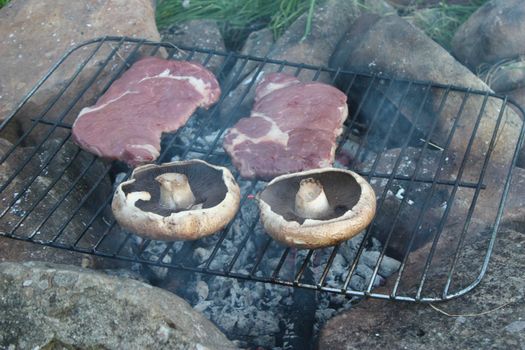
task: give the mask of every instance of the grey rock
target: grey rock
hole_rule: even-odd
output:
[[[340,42],[330,62],[333,68],[341,67],[353,71],[371,73],[375,75],[453,85],[485,91],[491,91],[489,87],[465,67],[459,63],[445,50],[422,32],[398,16],[387,16],[363,15],[356,21]],[[403,119],[416,127],[418,133],[428,133],[438,113],[437,125],[431,139],[438,144],[445,144],[464,96],[463,92],[453,92],[449,94],[441,109],[439,109],[445,90],[430,90],[427,102],[423,103],[426,92],[424,86],[410,86],[406,83],[383,81],[379,79],[371,88],[368,110],[363,110],[363,117],[369,122],[377,108],[377,101],[385,100],[385,110],[399,110]],[[483,121],[479,126],[469,159],[469,171],[479,172],[480,160],[484,158],[503,102],[496,98],[488,98],[482,117]],[[471,95],[465,103],[461,117],[460,127],[456,131],[449,148],[459,155],[464,154],[485,97]],[[509,164],[513,155],[522,122],[519,116],[510,109],[506,109],[506,122],[500,130],[500,139],[493,153],[495,162],[499,164]],[[359,80],[350,93],[351,104],[362,100],[365,89],[371,82],[365,79],[361,82]],[[393,123],[392,113],[383,113],[376,123],[388,125]],[[399,124],[394,127],[393,135],[407,135],[406,122],[404,129]],[[349,77],[343,74],[338,81],[340,86],[347,86]],[[405,90],[407,96],[404,100]]]
[[[468,66],[475,72],[483,64],[492,65],[503,59],[514,58],[525,53],[525,49],[523,45],[525,29],[525,3],[520,0],[491,0],[482,6],[464,23],[460,27],[457,31],[452,41],[453,53],[459,60]]]
[[[525,266],[525,257],[522,245],[523,239],[523,225],[519,233],[509,228],[505,222],[504,227],[500,233],[488,272],[478,287],[464,296],[435,306],[450,314],[463,316],[446,316],[425,304],[421,304],[371,300],[364,301],[350,310],[343,312],[330,320],[321,331],[318,349],[356,349],[371,348],[428,349],[483,348],[498,349],[521,348],[525,342],[524,321],[521,320],[525,311],[525,281],[520,277]],[[484,235],[480,233],[476,238],[478,241],[465,250],[465,272],[460,272],[459,279],[465,281],[469,279],[468,269],[477,270],[476,261],[484,252],[485,247],[480,238]],[[393,284],[393,279],[386,283]],[[478,316],[466,317],[473,314]],[[416,264],[423,263],[418,260]]]
[[[525,330],[525,321],[514,321],[506,326],[505,329],[507,331],[511,333],[517,333],[521,332]]]
[[[70,266],[39,263],[1,263],[0,268],[0,346],[7,348],[11,346],[24,349],[65,347],[70,348],[140,349],[148,348],[167,349],[231,349],[236,348],[212,323],[196,312],[183,300],[170,293],[133,280],[113,277]],[[44,290],[35,288],[34,284],[22,287],[25,280],[40,281],[46,280],[52,281],[50,286]]]
[[[112,192],[109,176],[103,176],[108,166],[85,152],[78,153],[78,147],[69,141],[51,138],[44,142],[40,148],[30,147],[19,147],[2,163],[2,185],[7,183],[9,176],[13,178],[0,196],[0,202],[3,208],[11,207],[0,220],[0,227],[3,232],[11,233],[20,238],[26,238],[33,234],[33,240],[46,242],[51,240],[68,245],[73,243],[78,239],[79,246],[93,246],[107,227],[106,223],[111,214],[108,207],[92,220],[94,213],[105,204],[106,199]],[[118,264],[89,256],[12,240],[0,238],[0,261],[17,261],[38,260],[94,267],[119,267],[127,264]],[[110,237],[103,245],[110,248],[121,236],[117,233],[114,237]],[[7,143],[5,148],[0,146],[0,154],[4,154],[12,147]],[[20,168],[33,152],[37,152],[25,167]],[[54,214],[47,217],[52,209]],[[60,199],[63,203],[57,206]],[[34,183],[29,183],[34,177]],[[91,221],[90,228],[86,226]]]
[[[521,87],[508,92],[505,94],[509,97],[525,111],[525,87]],[[522,117],[522,119],[525,119],[525,117]]]
[[[122,35],[156,40],[160,39],[155,22],[154,10],[150,0],[121,0],[115,1],[103,0],[89,3],[64,0],[16,0],[0,9],[0,49],[3,61],[0,70],[0,120],[6,118],[24,96],[48,70],[54,62],[68,50],[86,40],[107,35]],[[82,60],[87,58],[91,50],[80,50],[56,72],[16,117],[16,123],[9,123],[8,129],[22,128],[27,131],[31,124],[30,119],[57,94],[72,75]],[[64,109],[98,68],[100,63],[112,48],[106,45],[89,63],[80,76],[67,91],[64,100],[58,102],[57,109],[53,109],[51,114],[58,114],[57,110]],[[104,87],[97,82],[86,93],[86,97],[94,97]],[[116,60],[108,65],[108,69],[103,72],[99,80],[108,75],[113,65],[118,64]],[[83,106],[79,102],[70,113],[72,119]],[[120,54],[124,55],[125,48]],[[48,13],[52,7],[52,14]]]
[[[357,1],[329,0],[318,5],[314,11],[311,31],[306,35],[305,31],[307,22],[307,14],[304,14],[293,23],[282,36],[277,41],[270,54],[270,58],[280,59],[314,65],[326,66],[331,54],[337,43],[345,31],[360,14],[365,13],[376,13],[381,14],[394,13],[394,9],[384,1],[365,1],[361,3]]]
[[[270,51],[274,43],[272,30],[268,28],[266,28],[250,33],[242,48],[241,53],[258,57],[266,57]]]
[[[507,93],[517,89],[524,88],[525,86],[525,58],[518,58],[514,59],[506,59],[492,66],[481,74],[481,78],[496,92],[501,93]]]
[[[510,59],[503,59],[491,66],[487,65],[480,73],[481,78],[497,93],[508,96],[512,102],[518,105],[521,109],[525,111],[525,60],[522,56],[518,58]],[[520,155],[517,165],[521,167],[525,167],[525,148],[521,148]],[[523,120],[525,117],[521,111],[518,113]]]
[[[203,49],[207,49],[224,52],[226,51],[221,32],[216,22],[212,20],[191,20],[171,27],[161,32],[162,41],[168,42],[176,46],[192,47]],[[192,60],[197,61],[201,63],[205,63],[206,67],[216,74],[220,74],[219,70],[225,58],[221,56],[215,56],[206,62],[207,54],[200,53],[196,53]],[[177,50],[173,50],[173,58],[184,58]]]
[[[77,275],[65,272],[57,271],[54,275],[52,279],[52,284],[57,287],[59,287],[70,288],[74,286],[78,280],[78,276]]]
[[[344,32],[361,13],[368,11],[381,14],[395,12],[384,0],[368,0],[363,2],[340,0],[328,0],[316,5],[311,24],[311,30],[306,36],[307,14],[300,16],[272,46],[265,57],[292,62],[321,66],[327,66],[331,53],[334,49],[338,40]],[[255,86],[262,75],[280,70],[279,65],[266,65],[263,70],[252,68],[249,75],[236,78],[232,85],[236,87],[224,101],[221,113],[222,118],[231,118],[235,120],[248,114],[253,101]],[[303,71],[299,75],[299,79],[312,80],[314,73]],[[322,74],[318,77],[319,81],[330,82],[330,77],[326,74]],[[268,50],[266,45],[262,50],[258,49],[253,53],[262,54]],[[283,71],[291,74],[295,74],[295,69],[289,67]],[[246,47],[244,53],[251,54],[250,45]],[[263,34],[268,37],[268,32]]]
[[[513,103],[517,104],[525,112],[525,59],[522,57],[514,59],[504,59],[482,71],[481,76],[494,91],[502,95],[505,95],[509,97]],[[525,167],[525,147],[520,150],[520,157],[517,163],[518,167]],[[520,110],[519,114],[523,120],[525,116]]]

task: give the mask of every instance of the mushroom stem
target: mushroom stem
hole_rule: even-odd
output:
[[[194,204],[196,200],[191,189],[187,178],[184,174],[176,173],[166,173],[156,177],[155,180],[160,183],[160,205],[166,208],[174,210],[181,210],[190,208]]]
[[[327,216],[330,212],[330,207],[322,185],[319,181],[313,178],[308,178],[301,180],[298,192],[297,192],[295,200],[295,210],[298,215],[304,218],[311,219],[319,219]]]

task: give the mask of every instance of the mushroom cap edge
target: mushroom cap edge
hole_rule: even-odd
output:
[[[195,240],[213,234],[226,226],[234,217],[239,209],[240,197],[240,188],[227,168],[213,165],[201,160],[187,160],[167,163],[159,165],[149,164],[137,167],[131,174],[130,179],[119,184],[115,192],[112,203],[113,214],[120,226],[142,237],[159,240]],[[122,188],[126,185],[135,182],[134,175],[139,172],[158,167],[167,167],[171,165],[186,165],[194,163],[200,163],[222,172],[222,179],[227,189],[224,199],[214,207],[182,211],[165,216],[150,212],[143,211],[134,205],[135,201],[129,201]]]
[[[358,234],[369,225],[375,215],[376,207],[376,198],[374,190],[366,180],[354,172],[350,170],[335,168],[321,168],[279,176],[268,183],[267,188],[273,184],[279,181],[294,177],[333,171],[345,173],[352,176],[360,186],[361,190],[361,195],[357,203],[350,209],[340,216],[329,220],[323,220],[307,219],[301,224],[295,221],[288,221],[281,215],[274,212],[269,205],[258,197],[258,202],[261,214],[261,220],[266,231],[271,236],[278,241],[286,245],[301,248],[318,248],[335,245],[343,241],[350,239]]]

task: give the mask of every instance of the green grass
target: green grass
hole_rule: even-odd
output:
[[[227,42],[234,42],[239,40],[249,31],[267,26],[273,31],[275,37],[280,36],[289,25],[304,13],[308,13],[308,20],[305,29],[305,35],[309,32],[315,4],[324,0],[159,0],[156,14],[157,24],[160,30],[192,19],[210,19],[218,22]],[[423,30],[433,39],[447,49],[450,49],[450,44],[453,36],[458,27],[475,11],[489,0],[470,0],[469,3],[461,5],[453,4],[443,1],[431,8],[416,10],[417,6],[404,11],[405,17]],[[0,0],[0,8],[9,2],[9,0]],[[420,4],[425,0],[419,0]]]
[[[308,12],[310,21],[313,14],[313,6],[317,0],[188,0],[162,0],[157,7],[157,24],[160,29],[166,28],[172,25],[195,19],[207,19],[216,20],[223,31],[240,31],[267,26],[273,31],[275,37],[279,36],[289,25],[303,13]]]
[[[276,38],[281,35],[288,26],[303,13],[308,13],[308,22],[305,29],[305,35],[309,32],[316,0],[160,0],[157,9],[157,23],[160,29],[189,20],[198,19],[207,19],[216,20],[219,24],[227,42],[235,40],[244,33],[267,26],[272,30]],[[433,39],[447,49],[450,49],[450,43],[457,28],[475,11],[488,0],[471,0],[465,4],[450,4],[446,1],[442,1],[433,7],[416,10],[421,6],[416,5],[402,11],[405,17],[423,30]],[[424,4],[424,0],[420,0],[418,4]],[[360,0],[351,0],[360,4]],[[317,0],[318,4],[323,0]]]
[[[458,27],[469,18],[471,14],[477,10],[481,6],[489,0],[472,0],[468,3],[463,5],[457,4],[449,4],[444,0],[434,7],[420,10],[414,10],[408,14],[407,19],[409,19],[433,39],[445,48],[450,50],[451,41]]]

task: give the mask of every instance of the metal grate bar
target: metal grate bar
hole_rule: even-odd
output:
[[[447,297],[448,292],[452,279],[452,275],[456,266],[461,251],[460,249],[463,243],[471,221],[477,200],[479,196],[481,188],[479,186],[475,191],[467,216],[460,235],[457,247],[455,252],[453,261],[450,268],[443,293],[443,297]],[[504,99],[492,136],[486,156],[484,160],[480,175],[480,181],[483,181],[491,154],[495,146],[497,135],[507,104],[507,100]],[[485,99],[480,112],[481,117],[483,116],[483,112],[486,106],[486,101]],[[433,257],[433,253],[432,251],[428,258],[429,262]],[[421,289],[425,279],[421,279]],[[471,149],[467,148],[467,153]],[[466,155],[464,159],[468,159]],[[476,131],[472,134],[475,135]]]
[[[410,194],[415,183],[414,179],[420,171],[421,166],[423,162],[425,152],[428,150],[429,138],[427,138],[416,163],[415,168],[411,176],[411,179],[407,186],[406,191],[406,195],[402,199],[394,218],[393,222],[388,233],[387,238],[384,244],[384,247],[375,266],[373,274],[370,282],[367,288],[367,293],[370,293],[372,289],[374,280],[377,275],[379,268],[381,262],[388,246],[396,225],[401,213],[401,211],[407,200],[409,192]],[[432,135],[437,125],[438,118],[434,118],[428,135]],[[445,98],[448,96],[449,90],[447,90],[441,99],[439,111],[441,111],[444,106]],[[413,230],[413,234],[418,231],[419,225],[420,224],[416,224]],[[442,158],[446,153],[447,152],[442,152]],[[420,210],[420,217],[424,211]],[[427,201],[428,203],[431,197],[429,197]]]
[[[284,263],[290,251],[290,247],[286,247],[286,248],[281,256],[281,257],[275,269],[272,274],[272,281],[275,281],[278,277]]]
[[[354,275],[356,268],[365,245],[367,240],[371,233],[371,228],[374,223],[373,221],[366,231],[365,230],[365,235],[358,249],[356,257],[350,268],[342,289],[346,291],[353,275]],[[392,182],[392,178],[397,171],[399,164],[396,163],[386,185],[378,205],[375,212],[380,212],[383,206],[387,194],[387,190]],[[387,143],[391,133],[393,129],[392,127],[398,120],[400,116],[400,111],[398,110],[395,115],[384,139],[381,148],[382,149],[386,148]],[[371,173],[375,171],[378,165],[381,158],[381,152],[374,161],[372,166]],[[410,82],[404,92],[400,103],[404,103],[411,85]],[[410,137],[407,137],[405,143],[408,144]],[[403,150],[397,160],[399,161],[401,159],[401,155],[403,152]],[[371,177],[369,175],[368,179],[369,181]]]
[[[422,114],[423,109],[429,96],[432,87],[428,85],[425,90],[425,94],[420,105],[414,121],[412,124],[407,136],[406,137],[402,147],[399,155],[397,158],[392,171],[393,174],[397,173],[398,169],[401,164],[402,158],[407,148],[413,133],[420,118]],[[363,248],[368,236],[371,232],[372,223],[367,229],[366,232],[365,237],[360,246],[355,259],[356,264],[360,259],[364,250]],[[379,205],[381,211],[386,195],[386,188],[389,188],[392,181],[390,178],[384,190],[382,200]],[[345,282],[345,290],[350,282],[352,276],[355,272],[355,269],[353,269]],[[401,211],[402,206],[400,205],[396,214],[394,217],[394,225],[399,218]]]
[[[40,196],[35,201],[24,215],[20,219],[15,225],[11,231],[11,234],[15,234],[14,233],[46,196],[49,191],[57,184],[61,177],[56,177],[44,190]],[[95,157],[93,157],[91,163],[84,170],[75,180],[69,190],[63,196],[49,211],[50,216],[58,207],[62,202],[66,196],[70,193],[79,181],[87,172],[95,161]],[[79,148],[75,154],[68,163],[64,171],[64,172],[68,170],[73,163],[81,152]],[[41,227],[41,225],[36,229],[29,235],[29,239],[35,236]]]
[[[314,251],[313,249],[309,249],[307,255],[304,260],[299,271],[295,277],[294,280],[294,284],[299,284],[299,282],[305,272],[306,268],[309,263]]]
[[[22,164],[22,165],[17,168],[13,174],[9,177],[4,185],[0,187],[0,192],[4,190],[12,181],[15,178],[37,153],[57,126],[55,125],[47,132],[45,137],[34,149]],[[73,100],[66,109],[60,116],[57,121],[63,120],[67,114],[81,98],[83,95],[95,81],[97,77],[102,71],[104,66],[101,66],[83,89]],[[30,186],[38,176],[42,172],[44,168],[48,166],[52,159],[56,156],[60,149],[70,137],[70,133],[66,138],[62,140],[60,144],[45,161],[42,168],[34,175],[29,182]],[[14,200],[9,206],[9,208],[23,195],[29,186],[26,189],[18,193]],[[104,65],[107,64],[117,51],[114,49],[111,55],[106,60]],[[8,209],[7,209],[0,213],[0,218],[4,216],[7,213]],[[119,44],[121,46],[123,42],[123,39]]]
[[[56,125],[61,128],[68,129],[72,129],[72,126],[66,123],[60,122],[56,122],[47,120],[42,118],[43,119],[36,119],[32,118],[30,120],[36,123],[44,124],[45,125],[54,126]]]
[[[255,264],[251,270],[249,276],[252,277],[254,276],[257,271],[257,269],[259,266],[272,241],[272,239],[271,238],[267,238],[267,239],[260,253],[259,253],[257,258]]]
[[[327,262],[320,279],[317,285],[319,288],[323,286],[327,277],[336,255],[339,249],[340,245],[336,245],[335,247],[334,245],[332,252],[329,257]]]
[[[513,168],[516,164],[518,158],[519,152],[523,147],[525,138],[525,123],[523,123],[520,129],[520,135],[515,148],[511,163],[512,164],[507,173],[507,180],[504,185],[503,194],[500,200],[496,218],[486,253],[483,262],[480,273],[474,282],[461,290],[451,294],[447,294],[449,300],[462,295],[474,289],[481,281],[487,270],[491,253],[493,249],[498,231],[498,229],[502,216],[505,202],[506,202],[512,178],[512,172]],[[515,103],[514,106],[518,106]],[[523,118],[523,114],[520,116]],[[511,101],[507,99],[508,102]]]
[[[140,245],[138,251],[137,250],[137,255],[140,259],[141,258],[145,251],[152,241],[153,240],[147,239],[145,239]]]
[[[417,223],[414,230],[411,235],[411,237],[402,261],[395,284],[392,290],[391,297],[394,298],[397,296],[397,291],[400,285],[402,275],[405,269],[406,264],[408,259],[409,252],[415,239],[415,235],[423,217],[424,210],[427,210],[426,206],[428,202],[427,200],[423,205],[424,209],[420,213]],[[450,132],[449,133],[445,148],[446,150],[451,143],[459,123],[460,118],[463,114],[464,108],[468,99],[469,95],[467,94],[463,96],[462,102],[459,109]],[[446,157],[444,151],[440,158],[438,167],[436,173],[435,178],[441,175],[441,170]],[[433,183],[430,192],[428,199],[434,194],[435,188],[435,183]],[[447,208],[448,209],[450,204],[449,201],[451,197],[449,197]]]
[[[224,133],[228,127],[233,121],[235,115],[231,115],[227,120],[222,128],[219,130],[218,134],[215,138],[211,143],[205,156],[207,160],[215,148],[216,148],[220,138]],[[240,100],[237,104],[237,106],[240,106],[254,85],[257,77],[261,74],[263,68],[266,61],[264,61],[262,65],[260,65],[250,81],[247,85],[247,89]],[[281,64],[280,69],[281,71],[284,67],[284,64]]]
[[[383,94],[383,97],[377,107],[372,118],[371,118],[369,126],[366,130],[359,145],[355,155],[355,159],[360,159],[360,156],[363,149],[364,145],[368,143],[369,137],[371,130],[373,130],[374,126],[385,103],[387,98],[387,94]],[[388,89],[392,88],[394,81],[390,80],[389,84]]]
[[[110,60],[116,52],[116,50],[113,50],[112,54],[106,59],[104,63],[97,71],[85,87],[73,100],[67,108],[60,116],[57,120],[57,122],[61,122],[67,114],[81,98],[83,95],[95,81],[98,76],[102,71],[104,67]],[[56,128],[57,128],[57,125],[53,125],[53,126],[45,135],[43,140],[38,144],[27,158],[25,162],[20,166],[16,169],[12,176],[10,176],[4,185],[0,187],[0,193],[10,184],[13,179],[29,162],[37,153],[38,151]],[[33,124],[30,130],[33,130],[37,123],[33,123]],[[122,45],[123,41],[122,39],[119,43],[119,45]],[[23,140],[22,138],[19,140],[20,144]],[[64,90],[62,93],[66,92]]]
[[[425,264],[424,276],[425,277],[431,262],[438,242],[442,232],[443,232],[444,225],[450,213],[455,196],[459,187],[457,184],[453,188],[449,198],[447,201],[448,204],[433,241],[430,253]],[[486,106],[488,100],[488,96],[486,95],[483,101],[481,109],[479,113],[470,139],[465,152],[465,155],[459,169],[457,178],[459,182],[463,174],[468,158],[471,149],[480,123],[483,116],[483,112]],[[413,240],[415,234],[413,234],[411,239],[409,243],[409,250]],[[420,284],[420,288],[422,288],[423,284]]]
[[[118,257],[118,256],[122,257],[124,255],[120,255],[122,250],[126,245],[133,235],[130,233],[126,233],[126,237],[125,238],[118,247],[115,252],[112,256],[114,257]],[[141,260],[139,256],[135,256],[134,260]]]
[[[450,289],[457,286],[457,274],[471,223],[476,217],[484,178],[491,172],[492,154],[502,122],[504,111],[498,111],[498,118],[486,156],[478,165],[482,168],[467,179],[462,179],[470,148],[457,156],[458,169],[442,178],[443,165],[459,123],[470,112],[477,123],[468,143],[472,145],[489,99],[501,100],[505,110],[507,100],[493,93],[434,83],[397,79],[265,58],[186,47],[131,38],[105,37],[84,43],[66,53],[37,84],[0,126],[0,132],[62,66],[66,62],[74,61],[74,51],[86,46],[86,56],[73,66],[72,73],[54,97],[32,118],[30,127],[0,161],[7,161],[23,142],[30,143],[30,133],[43,129],[43,141],[34,145],[34,153],[16,164],[8,182],[0,183],[0,190],[5,191],[21,171],[30,172],[24,179],[24,192],[34,185],[41,174],[53,165],[53,161],[70,140],[70,135],[57,138],[53,149],[43,151],[43,145],[58,128],[65,135],[72,126],[63,120],[100,76],[101,71],[92,73],[86,78],[89,85],[69,101],[61,99],[69,87],[80,77],[83,70],[98,54],[103,53],[98,70],[105,69],[111,59],[120,58],[123,62],[101,92],[106,92],[111,83],[134,61],[140,48],[146,49],[142,53],[156,55],[164,48],[169,56],[198,62],[206,66],[222,58],[217,73],[223,93],[218,102],[208,111],[199,110],[189,122],[175,132],[164,138],[158,164],[175,155],[184,159],[191,155],[230,167],[229,157],[221,148],[222,138],[227,129],[239,117],[239,113],[221,115],[231,91],[240,85],[244,90],[235,96],[233,109],[245,108],[259,77],[263,71],[286,71],[304,80],[316,81],[330,73],[330,82],[342,85],[342,91],[351,97],[351,116],[345,122],[343,133],[336,148],[337,155],[347,138],[356,144],[352,155],[360,169],[353,169],[367,179],[382,179],[377,215],[392,215],[393,225],[388,226],[373,261],[363,287],[355,287],[351,281],[365,259],[364,253],[369,251],[373,231],[381,223],[376,219],[365,231],[361,242],[355,242],[350,261],[344,256],[349,266],[335,268],[336,261],[347,253],[339,245],[329,249],[298,251],[294,248],[281,248],[268,236],[261,237],[258,225],[259,217],[255,211],[246,216],[240,212],[214,239],[203,241],[208,257],[203,263],[185,258],[199,242],[186,244],[180,251],[171,241],[151,256],[153,240],[138,240],[136,235],[121,231],[113,217],[106,218],[113,193],[101,193],[94,209],[88,205],[96,191],[107,190],[104,182],[112,171],[124,171],[126,179],[132,173],[117,167],[105,167],[91,179],[96,158],[88,158],[80,170],[73,167],[83,153],[74,148],[70,159],[60,164],[65,173],[76,172],[64,188],[58,188],[62,176],[52,176],[42,190],[60,189],[59,199],[51,198],[50,207],[43,211],[37,211],[48,198],[42,192],[35,195],[21,214],[12,219],[4,214],[0,218],[0,224],[9,230],[0,234],[49,246],[137,263],[220,276],[360,297],[426,302],[444,300],[461,295],[475,287],[485,273],[496,235],[517,154],[514,155],[501,189],[500,205],[491,226],[492,232],[479,274],[471,284],[458,291]],[[457,197],[458,188],[472,189],[473,197],[468,198],[466,213],[451,260],[452,265],[445,266],[448,274],[436,294],[424,287],[431,278],[429,272],[438,253],[437,244],[447,226],[447,220]],[[415,192],[416,184],[424,184],[423,202],[400,254],[400,267],[392,288],[383,294],[373,290],[389,247],[396,243],[396,223],[401,223],[401,209],[407,209],[408,194]],[[437,221],[424,251],[426,260],[414,294],[400,295],[399,289],[404,280],[418,229],[438,188],[447,190],[447,208]],[[430,119],[432,126],[422,131],[416,127],[430,101],[431,91],[441,94],[433,101],[438,117],[450,100],[459,105],[445,144],[436,145],[431,139],[439,118]],[[245,205],[250,195],[265,183],[241,179],[239,173],[233,168],[233,173],[242,186],[241,206]],[[400,184],[407,192],[393,209],[383,209],[387,191]],[[417,148],[419,157],[407,176],[400,170],[409,146]],[[430,175],[422,172],[424,158],[430,156],[430,150],[441,150],[436,170]],[[56,217],[60,220],[45,241],[35,239],[38,231]],[[407,124],[406,140],[394,140],[394,127],[401,121]],[[465,107],[467,103],[475,103],[473,96],[483,98],[480,114]],[[63,217],[56,214],[70,197],[76,201]],[[393,140],[399,149],[393,158],[385,159],[385,153]],[[68,108],[58,111],[56,120],[47,116],[62,100]],[[67,226],[75,219],[82,220],[81,229],[70,233]],[[416,120],[402,118],[401,108],[411,109]],[[37,155],[45,160],[35,169],[27,166]],[[516,145],[517,152],[525,137],[525,127],[523,124]],[[413,91],[418,94],[417,104],[409,104],[407,100]],[[388,125],[378,121],[388,107]],[[416,131],[425,133],[415,145],[412,136]],[[374,141],[374,129],[382,131],[381,139]],[[377,171],[383,161],[389,161],[387,170]],[[242,264],[253,257],[247,272]],[[80,189],[83,180],[88,180],[90,187]],[[82,191],[78,198],[71,196],[77,188]],[[394,104],[388,97],[396,88]],[[29,225],[23,224],[34,217],[39,220]],[[10,195],[6,203],[14,201]],[[164,259],[170,253],[172,260]]]
[[[374,281],[378,273],[380,265],[383,260],[393,234],[393,224],[391,230],[390,230],[384,243],[384,246],[375,265],[371,280],[367,289],[367,293],[370,293],[372,289]],[[403,201],[400,205],[399,210],[400,210],[411,189],[412,185],[416,180],[415,179],[417,176],[423,157],[421,156],[418,160],[410,183],[410,187],[403,199]],[[437,125],[438,118],[435,118],[432,125],[429,133],[422,150],[422,155],[428,149],[429,140]],[[451,90],[447,89],[443,95],[439,104],[437,115],[440,115],[445,105],[445,102]],[[419,213],[418,220],[414,228],[417,232],[423,214],[426,209],[424,205]],[[438,167],[440,169],[445,158],[446,152],[442,152],[441,158]],[[434,192],[433,189],[434,185],[433,183],[430,193],[424,203],[428,203]],[[381,200],[383,200],[387,192],[384,192]],[[438,176],[437,173],[434,182],[439,175]]]
[[[130,67],[128,63],[129,59],[135,56],[144,41],[143,39],[130,53],[126,59],[122,59],[123,63],[111,79],[105,86],[99,96],[103,95],[115,80],[120,77],[126,67]],[[103,206],[100,206],[93,216],[91,217],[83,231],[78,236],[72,246],[75,247],[82,239],[84,235],[95,221],[111,202],[112,194],[108,194]],[[98,247],[106,237],[115,223],[114,219],[107,229],[93,248],[94,253]],[[107,176],[111,170],[111,168],[107,168],[102,177],[99,178],[94,188],[98,187],[103,180],[105,176]],[[60,228],[60,234],[54,237],[54,241],[59,237],[67,225]],[[150,53],[155,54],[158,50],[156,45]],[[83,206],[89,195],[83,198],[81,202]],[[126,173],[125,180],[131,174],[131,170]],[[73,215],[77,213],[81,208],[81,206],[75,210]]]
[[[166,243],[166,247],[162,253],[159,256],[157,260],[157,262],[162,262],[166,256],[172,248],[174,244],[173,240],[172,242],[168,242]]]
[[[95,189],[101,184],[104,179],[108,174],[110,170],[109,166],[98,178],[93,187],[84,195],[79,203],[75,208],[67,219],[63,223],[59,228],[56,235],[52,238],[51,242],[55,242],[63,233],[65,229],[72,219],[82,208],[87,201],[89,197],[93,194]],[[42,226],[48,221],[52,214],[47,216],[44,221],[39,225]],[[73,246],[80,240],[81,234]],[[84,230],[85,233],[89,227],[88,225]]]
[[[73,244],[75,248],[77,245],[91,226],[112,201],[112,195],[108,195],[103,203],[97,210],[90,219],[87,224],[84,230],[82,231]],[[113,218],[97,243],[94,245],[93,250],[95,252],[99,246],[104,240],[107,236],[116,222]],[[111,169],[112,168],[108,168],[101,179],[106,176],[107,176]],[[126,175],[129,176],[130,172]]]
[[[93,186],[88,194],[82,199],[80,204],[73,212],[68,220],[62,224],[57,234],[53,238],[50,242],[55,242],[61,235],[69,222],[73,217],[82,207],[85,202],[89,197],[94,189],[96,189],[110,171],[109,166],[104,173],[99,178],[95,186]],[[105,86],[99,96],[100,97],[122,73],[126,67],[127,63],[127,59],[123,59],[124,64],[120,67],[109,82]],[[33,237],[50,218],[54,212],[53,210],[48,212],[48,213],[42,222],[38,225],[38,229],[33,231]],[[98,68],[99,69],[84,90],[78,99],[80,99],[81,95],[85,93],[94,82],[96,78],[101,72],[105,65]],[[114,57],[118,49],[123,45],[120,41],[118,47],[114,47],[111,53],[105,61],[106,64]],[[93,218],[81,234],[79,236],[73,245],[74,247],[89,228],[94,220]],[[136,54],[140,47],[140,43],[131,52],[128,56],[128,59]],[[59,207],[68,195],[60,197],[62,198],[55,204],[54,209]],[[74,186],[73,186],[67,191],[67,195],[73,190]],[[57,152],[65,142],[65,139],[59,148],[58,146]],[[70,133],[66,139],[70,137]]]
[[[234,218],[226,227],[221,233],[220,237],[205,265],[205,269],[208,270],[210,269],[210,266],[221,246],[229,230],[231,230],[231,226],[233,223],[235,219]],[[252,181],[250,188],[248,192],[252,192],[255,188],[257,183],[257,181]],[[240,203],[241,207],[247,199],[247,196],[245,196],[241,199]]]
[[[351,119],[348,123],[347,128],[343,134],[341,139],[345,140],[349,138],[348,137],[351,131],[352,127],[356,124],[357,120],[357,118],[360,114],[365,102],[367,99],[373,86],[375,83],[376,78],[374,77],[368,86],[360,102],[356,111],[353,115]],[[342,147],[343,143],[340,143],[337,148],[336,150],[336,154],[339,153],[341,147]],[[354,83],[356,76],[355,74],[351,82],[352,84],[349,84],[348,90],[350,89],[351,85]],[[348,91],[347,92],[348,95]]]
[[[378,173],[372,171],[370,172],[365,172],[355,171],[359,174],[364,177],[371,178],[384,178],[388,179],[392,178],[394,180],[408,181],[412,181],[412,177],[408,176],[395,174],[392,176],[392,174]],[[460,181],[460,186],[467,188],[477,188],[479,184],[483,190],[486,188],[486,185],[477,183],[470,182]],[[447,180],[439,179],[435,180],[437,184],[450,186],[454,186],[457,180]],[[431,179],[419,178],[417,177],[413,179],[414,182],[425,183],[433,183],[435,179]],[[427,139],[426,143],[428,146],[429,142]]]
[[[255,220],[254,219],[250,226],[249,233],[245,235],[245,236],[237,249],[231,261],[227,264],[227,268],[226,269],[227,273],[231,272],[241,253],[245,247],[251,235],[250,233],[253,232],[254,229],[257,224],[259,219],[259,215],[258,214]]]
[[[214,117],[219,114],[220,107],[226,98],[227,97],[225,94],[221,94],[219,101],[213,108],[207,119],[209,121],[213,120],[213,116]],[[198,138],[202,137],[205,128],[201,128],[199,132],[195,135],[190,142],[191,146],[195,143]],[[233,83],[238,80],[242,69],[239,69],[234,79],[230,80],[229,84],[226,90],[233,88]],[[189,147],[183,152],[182,156],[184,159],[187,155],[193,148]],[[220,72],[222,72],[226,66],[227,61],[225,60],[220,68]],[[245,67],[248,61],[243,61],[241,67]],[[232,56],[228,56],[227,59],[231,57]]]
[[[365,171],[354,169],[354,173],[355,172],[364,177],[373,178],[380,178],[389,179],[393,174],[384,173],[373,171]],[[464,181],[459,181],[460,187],[471,188],[475,189],[479,185],[480,185],[482,189],[486,189],[486,185],[474,182]],[[441,185],[454,186],[456,182],[455,180],[437,179],[436,183]],[[408,181],[412,180],[411,176],[409,176],[398,174],[394,174],[393,180]],[[434,182],[434,178],[427,178],[417,177],[413,179],[415,182],[426,183],[430,184]],[[207,154],[208,152],[200,148],[189,148],[188,152],[196,153],[201,154]],[[210,156],[228,156],[225,152],[220,151],[218,152],[211,152]],[[187,149],[186,147],[174,145],[173,148],[182,148]],[[432,142],[427,141],[429,146]]]
[[[45,109],[27,131],[23,133],[19,139],[14,143],[11,149],[7,151],[5,155],[0,159],[0,163],[2,163],[11,155],[14,150],[22,144],[22,143],[35,128],[37,124],[38,120],[42,119],[51,109],[79,75],[88,63],[100,49],[104,42],[103,39],[95,48],[86,60],[85,59],[77,69],[70,80],[67,82],[57,95],[52,100]],[[40,82],[38,86],[42,85],[57,68],[56,65]],[[27,101],[27,97],[17,110],[2,124],[2,129],[6,124],[7,122],[15,116],[17,111],[21,109],[21,106]],[[29,96],[32,96],[36,91],[36,89],[33,89]],[[6,186],[0,187],[0,193],[4,190]],[[6,183],[7,186],[13,179],[9,179]],[[59,122],[60,121],[55,121],[52,125]]]

